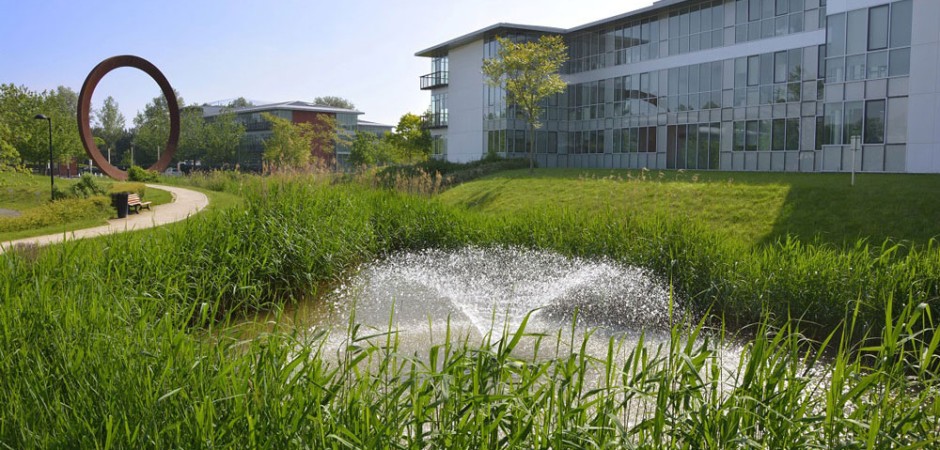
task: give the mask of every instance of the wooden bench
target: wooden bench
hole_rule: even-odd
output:
[[[145,208],[151,210],[151,202],[142,202],[138,194],[128,194],[128,208],[129,210],[133,209],[134,212],[139,213],[141,208]]]

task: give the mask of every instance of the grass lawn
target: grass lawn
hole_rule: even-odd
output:
[[[110,207],[108,199],[91,199],[69,198],[50,203],[49,199],[50,191],[49,178],[44,176],[10,173],[0,173],[0,209],[17,212],[20,216],[0,218],[0,242],[42,235],[60,233],[102,225],[115,216],[116,212]],[[137,191],[141,189],[140,183],[112,181],[108,179],[96,179],[99,185],[108,192]],[[152,202],[154,206],[171,202],[173,197],[169,192],[157,189],[145,188],[144,200]],[[55,185],[59,190],[68,191],[74,185],[78,183],[78,179],[55,178]]]
[[[631,215],[659,215],[678,216],[703,223],[710,229],[750,246],[772,243],[789,234],[805,242],[821,241],[841,247],[863,237],[878,244],[889,238],[923,245],[940,233],[940,175],[857,174],[856,187],[851,187],[849,174],[804,174],[567,169],[538,169],[531,175],[525,170],[504,172],[455,187],[439,196],[443,202],[477,211],[495,214],[517,214],[547,208],[560,208],[592,214],[609,210]]]

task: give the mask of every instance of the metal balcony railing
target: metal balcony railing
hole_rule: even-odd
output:
[[[448,111],[442,111],[435,113],[430,113],[428,116],[428,128],[443,128],[448,126]]]
[[[440,71],[429,74],[420,77],[420,85],[422,90],[430,89],[447,86],[449,79],[449,75],[447,71]]]

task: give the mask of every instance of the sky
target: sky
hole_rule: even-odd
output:
[[[91,69],[107,57],[125,54],[137,55],[155,64],[189,105],[244,97],[257,102],[310,101],[319,96],[338,96],[350,100],[364,114],[361,119],[394,125],[402,114],[425,112],[431,100],[428,92],[419,90],[419,77],[431,71],[430,59],[413,56],[416,52],[499,22],[570,28],[647,6],[654,0],[478,0],[472,1],[424,0],[257,0],[253,1],[189,0],[0,0],[0,83],[14,83],[38,92],[64,85],[78,92]],[[154,81],[138,69],[121,68],[107,74],[95,90],[92,107],[99,108],[107,96],[114,96],[130,127],[136,113],[161,92]]]

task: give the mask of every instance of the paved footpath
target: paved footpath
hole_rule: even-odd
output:
[[[127,218],[109,220],[107,225],[44,236],[38,236],[0,243],[0,253],[19,244],[25,244],[46,245],[70,240],[87,238],[128,231],[150,228],[183,220],[205,208],[209,203],[206,195],[200,192],[171,186],[147,184],[148,188],[164,190],[170,192],[174,200],[170,203],[152,207],[152,211],[143,208],[139,214],[129,213]]]

